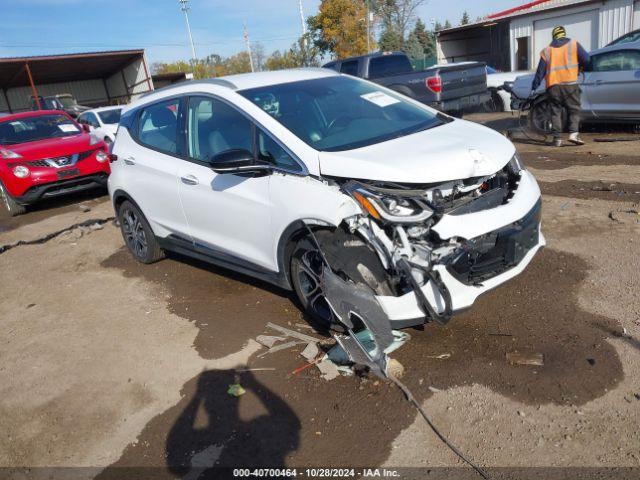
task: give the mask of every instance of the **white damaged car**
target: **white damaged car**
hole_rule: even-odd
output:
[[[546,241],[540,232],[541,194],[535,179],[522,165],[511,142],[493,130],[462,120],[454,119],[378,85],[325,69],[303,69],[249,74],[178,84],[146,95],[123,111],[113,149],[109,190],[126,244],[136,259],[147,264],[162,258],[164,251],[179,252],[293,290],[303,306],[317,323],[343,333],[368,328],[378,334],[431,321],[446,323],[454,313],[469,308],[479,296],[521,273]]]

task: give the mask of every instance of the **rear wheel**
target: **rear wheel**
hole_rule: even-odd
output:
[[[157,261],[164,257],[164,253],[159,244],[148,222],[140,210],[132,202],[124,201],[118,211],[118,218],[120,225],[123,238],[129,250],[136,260],[142,263],[149,264]]]
[[[24,214],[26,211],[26,207],[16,202],[6,189],[3,183],[0,180],[0,199],[4,205],[9,215],[13,217]]]
[[[548,101],[542,101],[535,104],[531,109],[528,116],[529,126],[532,129],[536,132],[543,135],[547,135],[552,133],[552,118],[550,105]],[[568,115],[564,108],[561,115],[563,128],[566,123]]]
[[[290,273],[291,282],[297,297],[300,303],[317,327],[323,330],[333,329],[343,331],[327,301],[322,282],[322,272],[325,267],[321,254],[311,240],[304,238],[296,245],[291,256]]]

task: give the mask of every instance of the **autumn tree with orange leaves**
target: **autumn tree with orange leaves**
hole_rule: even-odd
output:
[[[330,53],[337,58],[344,58],[367,53],[367,24],[366,19],[367,11],[365,0],[322,0],[317,15],[309,18],[308,23],[316,46],[323,53]],[[375,42],[371,36],[369,40],[372,50],[375,46]]]

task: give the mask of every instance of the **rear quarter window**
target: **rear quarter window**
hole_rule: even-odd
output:
[[[369,78],[374,78],[412,72],[413,71],[412,67],[407,57],[402,55],[390,55],[386,56],[381,56],[369,59]]]

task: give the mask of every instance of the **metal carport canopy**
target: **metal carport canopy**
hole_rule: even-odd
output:
[[[6,90],[8,88],[31,85],[28,73],[29,69],[36,84],[44,84],[101,78],[105,78],[122,69],[134,61],[139,59],[144,61],[144,50],[124,50],[120,51],[112,51],[58,55],[22,57],[0,58],[0,89]],[[24,67],[28,64],[28,69]]]

